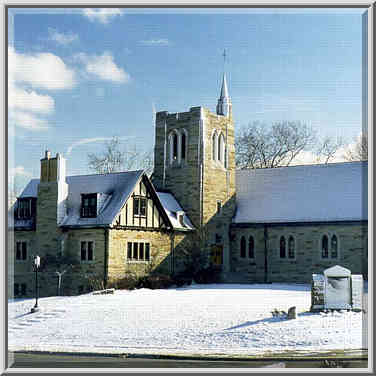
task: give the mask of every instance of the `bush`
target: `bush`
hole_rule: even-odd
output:
[[[133,290],[138,287],[139,279],[136,275],[130,274],[120,280],[117,281],[112,283],[107,286],[109,288],[114,288],[122,290]]]
[[[179,287],[188,286],[192,284],[192,276],[187,274],[179,274],[175,276],[173,280],[177,287]]]
[[[220,270],[217,268],[213,266],[209,266],[209,267],[204,268],[195,273],[194,277],[193,275],[193,279],[196,283],[203,284],[208,284],[213,283],[220,282]]]
[[[145,276],[139,279],[138,283],[137,288],[161,289],[169,288],[170,287],[175,283],[173,279],[170,276],[166,275],[159,275],[155,275]]]

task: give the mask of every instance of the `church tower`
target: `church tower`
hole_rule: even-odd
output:
[[[213,263],[221,265],[224,271],[228,270],[230,261],[229,250],[229,228],[235,209],[235,162],[234,129],[231,101],[228,92],[226,77],[224,73],[217,106],[216,113],[202,107],[192,107],[189,111],[177,113],[160,112],[156,114],[155,164],[153,176],[153,182],[157,190],[171,192],[175,197],[191,220],[196,229],[201,230],[205,238],[205,248],[210,249]]]

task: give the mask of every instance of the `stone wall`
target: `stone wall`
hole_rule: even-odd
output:
[[[354,274],[363,274],[366,278],[367,252],[366,242],[367,234],[367,224],[328,224],[296,226],[277,226],[267,227],[267,261],[268,267],[267,282],[299,282],[310,283],[312,273],[321,273],[326,269],[337,264],[349,269]],[[265,248],[264,227],[258,226],[245,228],[232,228],[231,257],[231,272],[228,276],[228,281],[238,279],[239,282],[265,282]],[[331,235],[335,234],[338,239],[338,259],[325,259],[321,258],[321,239],[324,234]],[[295,240],[295,259],[280,258],[279,242],[282,235],[288,238],[291,234]],[[255,239],[255,259],[248,258],[248,240],[251,235]],[[246,239],[247,249],[246,258],[240,257],[240,242],[243,235]]]

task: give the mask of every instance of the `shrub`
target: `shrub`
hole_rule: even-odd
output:
[[[220,282],[220,270],[217,268],[213,266],[209,266],[200,270],[194,274],[193,279],[196,283],[203,284],[208,284],[213,283]]]
[[[110,284],[109,284],[108,288],[114,288],[124,290],[133,290],[138,287],[139,279],[136,275],[132,274],[128,274],[123,278],[117,281]]]
[[[176,275],[173,279],[176,286],[179,287],[188,286],[192,284],[192,276],[187,273],[182,273],[177,275]]]
[[[171,287],[174,283],[174,281],[170,276],[166,275],[158,274],[153,275],[145,276],[139,279],[137,287],[138,288],[160,289],[168,288]]]

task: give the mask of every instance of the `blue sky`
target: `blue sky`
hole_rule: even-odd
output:
[[[39,161],[47,147],[54,154],[60,151],[67,159],[68,175],[89,173],[86,154],[100,150],[105,139],[119,136],[125,145],[151,151],[154,145],[154,127],[153,120],[155,111],[181,112],[200,105],[215,111],[223,68],[223,48],[227,50],[226,68],[236,130],[255,120],[270,122],[285,120],[299,120],[305,122],[317,131],[320,136],[342,136],[349,144],[362,130],[362,10],[275,10],[249,9],[237,10],[225,9],[176,11],[167,9],[147,10],[122,8],[118,9],[78,9],[10,10],[9,53],[9,174],[18,176],[19,181],[25,182],[31,177],[39,177]]]

